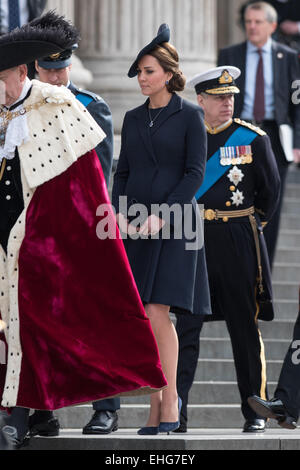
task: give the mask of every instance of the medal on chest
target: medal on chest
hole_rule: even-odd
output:
[[[247,145],[243,146],[229,146],[220,148],[220,164],[223,166],[236,165],[245,164],[249,164],[253,162],[252,156],[252,152],[251,145]]]

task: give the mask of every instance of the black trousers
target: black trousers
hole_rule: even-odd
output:
[[[120,409],[120,398],[109,398],[111,399],[98,400],[100,401],[93,402],[93,409],[96,411],[107,411],[114,412]]]
[[[254,394],[267,399],[266,372],[266,366],[264,354],[264,346],[260,334],[256,317],[256,303],[255,288],[257,272],[257,260],[252,230],[248,221],[227,223],[229,224],[209,222],[205,224],[205,234],[206,256],[209,280],[213,318],[206,316],[206,320],[217,319],[223,319],[224,330],[227,327],[230,336],[239,390],[241,398],[241,409],[245,419],[253,419],[257,416],[247,403],[248,397]],[[187,419],[187,412],[188,394],[193,382],[198,362],[199,352],[199,339],[203,323],[203,317],[190,315],[178,315],[176,327],[179,343],[178,375],[177,380],[179,394],[183,400],[182,417],[183,421]],[[212,372],[211,380],[215,379]]]
[[[264,398],[268,398],[265,370],[265,362],[262,358],[263,347],[256,321],[248,322],[247,335],[247,339],[245,342],[245,333],[241,327],[240,319],[231,318],[226,321],[231,341],[237,377],[237,381],[241,399],[241,410],[245,420],[259,418],[259,417],[248,405],[247,398],[253,394],[255,394]],[[203,316],[186,316],[178,315],[177,318],[176,328],[179,342],[179,352],[177,376],[177,387],[178,393],[182,400],[181,420],[186,424],[188,419],[187,411],[189,392],[192,386],[197,368],[201,342],[200,335],[203,324]],[[215,379],[212,374],[211,380]]]
[[[282,401],[291,416],[292,416],[298,420],[300,412],[300,310],[295,325],[294,330],[293,339],[288,350],[284,361],[276,390],[274,396]]]

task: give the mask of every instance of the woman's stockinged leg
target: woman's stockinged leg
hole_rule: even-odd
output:
[[[161,392],[151,395],[151,402],[150,413],[147,426],[156,426],[161,422],[176,422],[178,419],[178,404],[176,383],[178,355],[178,340],[176,330],[169,316],[170,307],[165,305],[155,304],[146,304],[145,309],[148,316],[157,342],[162,368],[168,383],[167,388]]]

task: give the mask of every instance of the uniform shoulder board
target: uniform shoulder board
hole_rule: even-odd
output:
[[[235,118],[234,121],[235,122],[238,124],[248,128],[253,131],[262,136],[266,135],[266,132],[264,131],[260,128],[250,123],[245,121],[238,118]]]

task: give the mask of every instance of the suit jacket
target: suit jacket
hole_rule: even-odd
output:
[[[106,137],[95,149],[101,164],[107,187],[109,183],[109,179],[112,167],[113,155],[113,131],[112,116],[109,108],[106,102],[101,97],[94,93],[86,90],[83,90],[77,87],[71,82],[68,88],[76,96],[80,94],[86,95],[90,99],[90,103],[86,107],[89,112],[105,133]]]
[[[273,63],[274,92],[275,104],[275,119],[278,125],[285,124],[291,124],[294,130],[294,148],[300,148],[300,106],[292,104],[292,94],[296,91],[292,87],[293,82],[300,79],[300,69],[297,52],[290,48],[275,41],[272,42]],[[231,65],[240,68],[242,74],[236,81],[241,93],[236,95],[235,108],[235,116],[240,118],[243,108],[245,89],[246,56],[247,48],[247,42],[243,42],[220,50],[218,60],[218,65]]]
[[[27,0],[28,7],[29,11],[29,21],[33,20],[35,18],[39,17],[42,13],[45,8],[47,1],[48,0]]]

